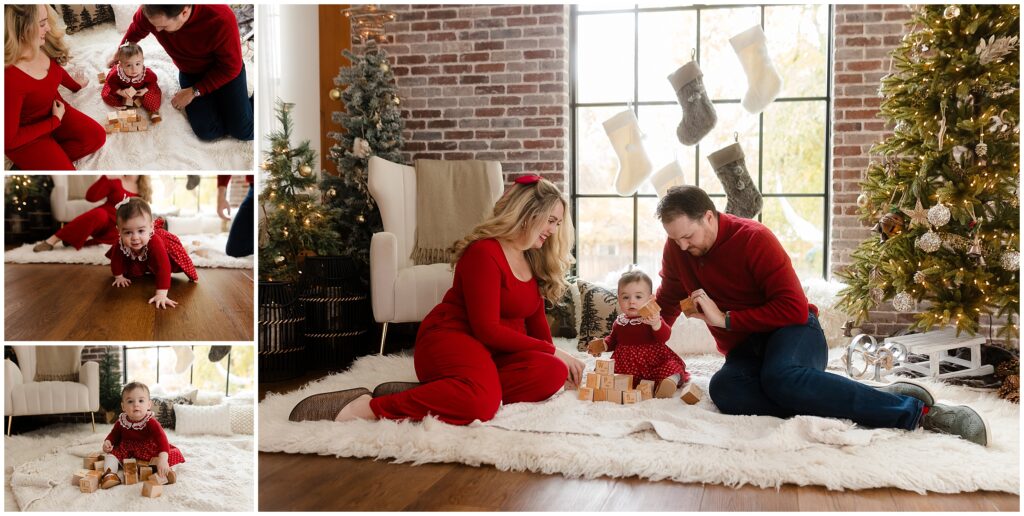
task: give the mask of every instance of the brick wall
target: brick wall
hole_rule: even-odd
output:
[[[538,172],[563,187],[567,186],[569,74],[568,5],[495,5],[483,6],[391,5],[398,17],[385,28],[394,41],[385,47],[391,55],[405,122],[406,158],[500,160],[508,181],[523,173]]]

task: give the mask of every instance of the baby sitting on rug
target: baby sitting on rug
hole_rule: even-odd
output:
[[[642,379],[655,381],[655,398],[671,398],[677,387],[690,380],[682,359],[666,345],[671,333],[671,327],[657,314],[644,318],[639,311],[652,297],[653,284],[649,276],[639,270],[632,270],[623,274],[618,281],[617,293],[620,313],[612,327],[611,333],[603,339],[595,339],[588,344],[588,353],[599,357],[604,351],[613,350],[612,358],[615,362],[615,374],[633,374],[634,388]]]
[[[156,282],[156,294],[147,301],[158,308],[175,307],[178,303],[168,297],[171,272],[184,272],[191,281],[198,282],[198,276],[194,264],[177,236],[163,229],[163,221],[159,220],[154,223],[150,206],[139,197],[129,197],[118,203],[116,210],[116,222],[119,238],[116,246],[112,246],[105,255],[111,260],[111,270],[114,277],[113,287],[128,287],[131,283],[131,278],[138,278],[148,274],[154,274]]]
[[[131,382],[122,389],[121,413],[102,445],[104,454],[103,475],[100,480],[100,487],[106,490],[123,482],[117,473],[125,459],[133,457],[141,461],[149,461],[156,466],[157,474],[171,482],[174,477],[172,467],[185,461],[179,449],[170,444],[162,427],[153,414],[149,390],[145,384],[138,382]]]
[[[161,122],[160,108],[162,99],[162,94],[159,88],[156,74],[149,68],[145,67],[142,48],[137,44],[128,42],[118,48],[116,55],[116,62],[107,75],[102,89],[101,96],[104,102],[111,106],[119,108],[140,106],[150,113],[150,119],[153,124]]]

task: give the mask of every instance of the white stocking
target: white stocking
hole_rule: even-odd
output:
[[[659,198],[664,197],[670,187],[684,185],[684,179],[683,172],[677,160],[673,159],[670,163],[651,176],[651,182],[655,189]]]
[[[765,34],[759,25],[755,26],[733,37],[729,40],[741,63],[748,80],[748,90],[742,100],[743,107],[749,112],[753,114],[759,113],[764,109],[778,96],[782,85],[781,78],[774,68],[767,51]]]
[[[650,161],[642,145],[642,139],[637,120],[633,112],[627,109],[611,118],[603,123],[604,128],[619,159],[619,170],[615,180],[615,189],[618,194],[624,196],[633,195],[639,188],[645,179],[650,175],[652,168]]]

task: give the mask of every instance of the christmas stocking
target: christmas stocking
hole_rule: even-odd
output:
[[[632,195],[637,191],[644,180],[650,175],[652,168],[650,161],[642,145],[641,134],[633,111],[627,109],[611,118],[603,123],[604,128],[612,144],[620,163],[620,167],[615,180],[615,188],[618,194],[624,196]]]
[[[725,212],[744,218],[754,218],[761,210],[763,201],[762,196],[748,173],[743,152],[739,144],[734,143],[709,155],[708,160],[715,171],[725,190],[727,197],[727,203]]]
[[[702,79],[702,73],[696,61],[691,61],[674,72],[668,78],[676,93],[679,103],[683,110],[683,118],[677,129],[677,136],[680,142],[686,145],[694,145],[702,139],[715,125],[717,121],[717,114],[705,90]]]
[[[194,360],[194,354],[192,351],[190,346],[175,346],[174,349],[176,355],[175,372],[177,374],[183,374],[192,364]]]
[[[775,69],[768,55],[765,35],[760,26],[755,26],[733,37],[729,40],[741,63],[748,80],[748,90],[741,102],[743,106],[748,112],[754,114],[759,113],[778,96],[782,85],[781,78]]]
[[[664,197],[670,187],[683,185],[684,181],[683,172],[677,160],[673,159],[670,163],[665,166],[660,170],[651,176],[651,183],[655,188],[659,198]]]
[[[219,346],[211,346],[211,348],[208,355],[208,359],[212,362],[216,362],[224,358],[231,350],[231,346],[217,345]]]

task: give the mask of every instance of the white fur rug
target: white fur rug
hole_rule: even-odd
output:
[[[296,392],[270,395],[259,405],[259,450],[264,451],[378,458],[416,464],[454,462],[476,466],[487,464],[502,470],[527,471],[587,478],[639,476],[646,479],[777,487],[783,484],[820,485],[834,490],[890,487],[919,492],[931,491],[948,493],[989,490],[1019,493],[1019,407],[989,394],[928,382],[938,397],[947,402],[972,405],[989,420],[995,440],[987,449],[950,436],[932,433],[860,428],[848,421],[809,417],[785,420],[769,417],[721,415],[707,397],[696,406],[687,406],[677,398],[647,401],[633,407],[576,401],[574,392],[563,392],[542,403],[504,405],[492,421],[463,427],[449,425],[432,418],[416,423],[386,421],[322,422],[289,423],[286,416],[298,401],[311,394],[361,386],[371,387],[386,380],[416,380],[411,355],[361,357],[348,371],[313,382]],[[694,381],[704,388],[723,360],[721,355],[694,355],[685,358]],[[593,358],[587,357],[588,367],[593,369]]]
[[[78,161],[75,166],[81,170],[250,170],[253,166],[253,142],[244,142],[228,137],[212,142],[203,142],[193,133],[183,112],[172,108],[169,101],[178,90],[178,70],[160,44],[151,35],[139,42],[144,52],[145,65],[156,73],[163,96],[161,107],[162,122],[143,132],[108,134],[105,145],[97,152]],[[68,67],[69,71],[77,68],[85,72],[89,80],[88,85],[77,93],[61,88],[61,93],[72,106],[103,124],[108,112],[115,110],[103,102],[100,96],[102,85],[97,82],[97,72],[107,72],[106,63],[124,35],[116,31],[113,24],[102,24],[65,37],[72,51],[73,58]],[[252,63],[246,63],[249,86],[253,84],[251,77]]]
[[[4,252],[4,261],[12,263],[52,263],[110,265],[105,255],[110,246],[105,244],[84,247],[77,251],[72,247],[56,246],[54,250],[45,252],[32,252],[34,243],[21,246]],[[253,269],[253,257],[230,257],[224,252],[227,240],[228,233],[179,235],[196,267]]]
[[[108,430],[107,425],[98,425],[95,433],[86,425],[59,425],[36,432],[5,438],[5,454],[6,476],[15,511],[254,511],[253,482],[254,477],[252,436],[179,436],[168,430],[168,439],[184,453],[187,462],[174,467],[178,474],[178,482],[165,487],[162,496],[152,499],[142,497],[140,485],[127,486],[123,485],[85,495],[70,483],[71,475],[82,466],[82,457],[91,452],[99,452],[102,441]],[[21,463],[18,456],[26,450],[34,450],[32,459]]]

